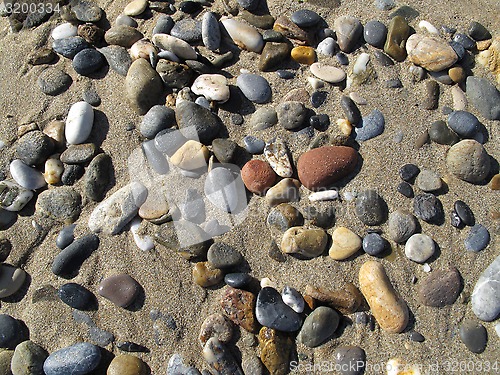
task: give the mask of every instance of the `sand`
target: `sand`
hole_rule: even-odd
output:
[[[472,185],[448,175],[444,161],[448,147],[436,144],[426,145],[417,151],[414,147],[416,138],[435,120],[446,119],[441,110],[444,105],[452,106],[450,86],[441,85],[440,109],[430,112],[419,107],[424,83],[412,84],[408,61],[389,67],[375,66],[378,77],[374,82],[352,89],[367,99],[368,104],[359,108],[364,115],[375,109],[382,111],[386,119],[386,130],[381,136],[363,143],[360,150],[363,160],[361,171],[341,188],[344,192],[375,188],[387,203],[390,211],[400,208],[412,210],[412,201],[396,192],[399,167],[410,162],[438,172],[447,183],[449,192],[439,196],[447,214],[445,225],[437,226],[421,222],[423,232],[429,234],[439,246],[440,254],[430,265],[435,270],[451,264],[459,268],[464,280],[464,290],[457,303],[440,309],[422,306],[416,301],[416,286],[410,280],[425,277],[422,267],[404,258],[403,247],[392,243],[393,255],[382,261],[390,278],[410,307],[412,318],[406,332],[401,334],[388,334],[377,328],[373,331],[348,324],[339,335],[315,350],[299,346],[297,351],[308,356],[302,363],[333,363],[335,349],[341,345],[356,345],[365,349],[369,368],[367,374],[384,373],[380,369],[390,358],[399,357],[413,363],[440,366],[433,374],[444,373],[447,364],[458,370],[461,363],[471,363],[469,373],[482,373],[477,366],[500,358],[499,338],[494,331],[495,322],[484,323],[489,335],[489,343],[484,353],[477,355],[468,351],[458,337],[458,325],[465,318],[475,318],[468,298],[480,273],[499,254],[498,225],[489,214],[500,209],[498,194],[485,185]],[[133,312],[119,308],[99,297],[99,310],[89,313],[97,326],[114,334],[117,341],[133,341],[152,349],[150,354],[139,354],[149,365],[153,374],[165,374],[168,358],[177,352],[189,363],[200,369],[206,368],[197,339],[200,327],[206,316],[221,311],[219,302],[223,286],[205,290],[192,282],[192,265],[171,250],[160,246],[150,252],[143,252],[136,247],[129,230],[113,237],[101,236],[101,246],[84,264],[78,276],[70,281],[85,285],[95,293],[101,278],[120,272],[127,272],[141,284],[145,292],[143,304]],[[94,80],[79,76],[74,71],[69,60],[62,58],[55,64],[73,77],[73,83],[67,92],[55,97],[45,96],[38,88],[36,80],[43,66],[27,66],[27,54],[39,47],[50,45],[49,34],[59,21],[53,20],[33,29],[10,35],[8,31],[8,19],[0,20],[0,139],[9,145],[0,154],[0,167],[6,170],[15,153],[16,132],[18,125],[35,122],[41,127],[54,118],[64,119],[72,103],[80,100],[83,89],[91,80],[103,102],[96,110],[96,120],[91,138],[113,159],[114,183],[107,196],[129,183],[127,160],[131,151],[140,145],[141,137],[137,130],[127,132],[127,127],[140,124],[141,118],[127,105],[123,92],[124,78],[111,70],[102,78]],[[254,278],[270,277],[280,289],[287,284],[303,292],[307,284],[329,288],[341,287],[345,282],[357,283],[359,267],[371,257],[365,254],[344,262],[333,261],[326,256],[306,261],[289,258],[283,264],[270,259],[267,252],[272,237],[265,223],[269,208],[263,199],[253,195],[249,202],[249,213],[244,222],[219,239],[240,250],[248,264],[246,268]],[[34,248],[24,267],[29,275],[29,282],[16,300],[2,301],[0,310],[24,321],[29,328],[30,338],[51,352],[82,340],[89,340],[88,327],[73,320],[70,308],[55,297],[48,297],[34,303],[32,299],[39,289],[48,285],[57,288],[68,281],[57,277],[50,271],[51,262],[58,251],[54,243],[61,226],[52,227],[42,244]],[[427,20],[436,26],[449,25],[464,31],[472,19],[481,22],[495,35],[500,32],[499,20],[500,4],[495,0],[418,1],[410,3],[421,15],[410,23],[416,28],[419,20]],[[389,12],[376,9],[372,1],[347,1],[335,9],[291,0],[279,1],[267,0],[271,15],[290,15],[293,11],[306,7],[319,13],[331,27],[336,16],[349,15],[359,17],[363,24],[372,19],[378,19],[387,24]],[[466,252],[463,243],[468,231],[454,229],[449,223],[448,213],[456,199],[464,200],[472,209],[478,222],[489,228],[492,238],[488,247],[479,254]],[[294,162],[307,148],[307,142],[295,134],[276,127],[260,132],[253,131],[245,126],[231,126],[229,112],[220,109],[219,114],[227,128],[229,136],[241,145],[244,135],[252,134],[267,139],[278,134],[288,143]],[[15,265],[38,235],[32,224],[32,209],[27,208],[12,227],[0,234],[12,240],[13,250],[7,262]],[[280,80],[273,72],[261,73],[271,84],[274,99],[267,106],[275,106],[290,89],[305,87],[309,74],[307,66],[299,66],[295,80]],[[354,216],[354,202],[323,203],[337,210],[336,225],[345,225],[362,236],[367,228]],[[328,98],[319,111],[329,115],[333,122],[342,115],[339,87],[326,87]],[[496,160],[500,155],[499,123],[485,120],[472,108],[490,134],[485,148]],[[173,332],[162,323],[160,346],[154,339],[154,323],[150,318],[151,309],[156,309],[175,318],[177,329]],[[241,67],[258,73],[255,53],[241,52],[239,62],[225,70],[236,77]],[[98,1],[111,24],[126,5],[126,0]],[[240,341],[230,347],[239,356],[256,355],[256,348],[248,346],[248,334],[242,332]],[[86,234],[88,217],[97,204],[84,202],[82,214],[77,223],[77,235]],[[139,30],[149,37],[158,13],[153,19],[139,20]],[[400,76],[403,89],[386,89],[384,80]],[[424,343],[409,342],[408,332],[415,329],[427,337]],[[472,68],[473,74],[493,80],[493,76],[480,65]],[[302,199],[296,206],[302,209],[308,205],[307,192],[302,189]],[[404,137],[399,144],[393,140],[400,131]],[[114,354],[120,352],[110,344],[105,349]],[[239,111],[247,115],[254,109],[246,106]],[[104,374],[106,359],[95,374]],[[362,50],[358,49],[350,57],[351,64]],[[216,2],[213,10],[222,12],[221,2]],[[338,134],[337,127],[333,124],[327,132]],[[74,186],[81,191],[81,181]],[[300,374],[309,373],[302,367]],[[321,57],[326,62],[335,60]]]

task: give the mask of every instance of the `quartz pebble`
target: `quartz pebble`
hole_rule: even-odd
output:
[[[137,281],[127,274],[118,274],[105,278],[99,285],[98,294],[109,300],[117,306],[125,308],[131,305],[137,297],[140,290],[140,286]]]
[[[67,22],[64,23],[59,25],[54,28],[51,33],[51,37],[55,40],[57,39],[61,39],[76,36],[77,34],[77,26],[71,23]]]
[[[433,240],[428,236],[424,234],[413,234],[407,241],[405,247],[405,254],[407,258],[418,263],[423,263],[427,260],[434,254],[435,250],[435,244]]]
[[[271,96],[271,89],[268,82],[264,77],[254,74],[248,73],[244,73],[239,75],[236,82],[237,85],[247,99],[255,103],[261,104],[266,102],[270,100]]]
[[[417,293],[418,300],[425,306],[438,307],[442,307],[453,304],[457,299],[462,289],[462,279],[458,270],[454,266],[449,266],[448,268],[431,272],[430,275],[421,281],[418,286]]]
[[[74,374],[87,374],[94,370],[99,364],[101,360],[101,352],[99,347],[85,342],[81,342],[59,350],[49,355],[43,365],[43,369],[46,375],[65,375],[69,373]]]
[[[263,151],[267,161],[271,167],[276,173],[279,176],[284,178],[291,177],[293,173],[292,167],[288,156],[288,152],[285,144],[280,138],[276,138],[267,143]]]
[[[305,305],[304,299],[303,298],[301,294],[295,289],[291,287],[287,286],[285,286],[282,292],[282,298],[283,302],[292,308],[295,312],[299,313],[299,314],[303,312]]]
[[[438,72],[450,67],[459,59],[453,48],[443,41],[433,37],[429,37],[418,34],[413,34],[408,39],[406,43],[406,48],[409,60],[415,64],[422,67],[431,72]]]
[[[471,295],[472,309],[475,315],[480,319],[484,321],[493,321],[499,316],[500,312],[500,256],[497,256],[489,266],[483,271],[478,280]]]
[[[462,140],[451,147],[448,151],[446,162],[448,169],[454,176],[462,180],[472,183],[477,183],[483,181],[490,171],[490,158],[481,144],[477,141],[468,139],[469,140]]]
[[[83,101],[72,104],[67,117],[65,128],[65,135],[66,139],[69,144],[80,144],[85,142],[89,136],[92,130],[94,119],[94,111],[91,105]]]
[[[322,344],[330,338],[336,330],[339,324],[340,318],[337,312],[331,308],[324,306],[320,306],[313,311],[305,320],[301,329],[297,337],[298,341],[308,347],[313,348]]]
[[[488,244],[490,240],[490,236],[489,232],[486,227],[480,224],[476,224],[471,228],[467,237],[464,242],[466,250],[476,252],[483,250]]]
[[[204,96],[207,100],[211,101],[215,101],[223,103],[229,99],[230,94],[229,87],[227,82],[227,78],[222,75],[218,74],[202,74],[196,78],[192,85],[191,89],[194,94]]]
[[[484,326],[480,323],[476,322],[472,320],[466,320],[461,323],[459,331],[460,338],[465,345],[471,352],[476,353],[481,353],[485,350],[487,342],[487,332]]]
[[[299,330],[302,324],[302,320],[299,314],[283,302],[279,293],[274,288],[266,287],[259,292],[256,303],[255,315],[259,323],[263,326],[285,332],[294,332]]]
[[[362,246],[362,241],[360,237],[349,229],[344,227],[338,227],[331,235],[331,246],[329,250],[329,256],[336,260],[344,260],[350,257],[356,253]]]

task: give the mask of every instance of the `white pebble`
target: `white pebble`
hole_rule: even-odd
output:
[[[307,78],[309,83],[314,90],[317,90],[323,87],[324,87],[324,82],[314,77],[309,77]]]
[[[65,133],[66,139],[69,144],[80,144],[85,142],[89,136],[92,130],[94,118],[94,111],[91,105],[86,102],[82,101],[72,105],[70,109],[66,120]]]
[[[228,84],[226,77],[220,74],[202,74],[196,78],[192,85],[191,90],[195,95],[203,96],[209,101],[216,101],[222,103],[226,102],[230,96],[230,92]]]
[[[357,195],[355,192],[352,192],[347,191],[343,192],[344,201],[351,201],[355,199]]]
[[[292,167],[289,159],[288,154],[286,147],[284,143],[280,138],[276,138],[265,144],[264,155],[266,159],[274,171],[281,177],[291,177],[293,173]]]
[[[400,143],[403,139],[404,134],[403,131],[399,130],[394,136],[393,139],[395,143]]]
[[[41,188],[45,186],[46,184],[43,174],[34,168],[25,164],[25,163],[18,159],[11,161],[10,168],[10,172],[13,178],[18,184],[27,189],[32,190],[36,190]]]
[[[423,266],[423,271],[427,273],[431,272],[431,268],[429,264],[427,263],[426,262]]]
[[[283,302],[290,307],[296,312],[298,313],[302,313],[304,309],[305,305],[305,302],[301,294],[295,289],[291,287],[287,286],[285,286],[281,294]]]
[[[62,175],[64,171],[64,167],[63,163],[59,160],[58,156],[54,156],[50,158],[45,162],[45,171],[43,175],[46,182],[52,185],[59,183]]]
[[[334,56],[336,50],[338,46],[336,41],[331,37],[328,37],[319,43],[316,49],[317,53],[323,55],[330,56],[330,57]]]
[[[367,105],[367,100],[359,94],[355,92],[351,92],[349,95],[349,96],[356,104],[361,105]]]
[[[183,40],[167,34],[155,34],[152,39],[153,44],[162,50],[166,50],[170,51],[180,58],[186,60],[196,60],[197,56],[196,52],[193,47]]]
[[[495,326],[495,330],[498,336],[500,337],[500,323],[497,323]]]
[[[240,70],[240,74],[250,74],[251,72],[250,70],[245,68],[241,68]]]
[[[77,34],[77,26],[70,23],[66,22],[54,28],[51,34],[51,35],[54,40],[66,38],[76,36]]]
[[[260,283],[261,288],[270,287],[275,288],[276,290],[277,286],[276,283],[270,279],[266,277],[267,278],[263,278]]]
[[[2,150],[6,145],[4,141],[0,140],[0,150]]]
[[[321,191],[313,193],[309,195],[309,199],[311,202],[320,201],[332,200],[336,199],[340,196],[339,195],[337,190],[328,190],[324,191]]]
[[[421,30],[429,32],[429,33],[437,35],[439,32],[437,28],[427,21],[423,20],[421,21],[420,21],[418,25]]]
[[[356,61],[353,67],[353,74],[355,75],[360,74],[366,71],[370,57],[371,56],[367,53],[361,53],[356,60]]]
[[[133,235],[134,241],[140,250],[147,251],[154,249],[154,243],[151,237],[147,235],[145,236],[139,236],[138,231],[142,221],[143,220],[138,217],[137,217],[131,222],[130,227],[130,229]]]
[[[311,65],[310,68],[311,73],[318,78],[330,83],[338,83],[342,81],[346,78],[346,73],[342,69],[332,66],[317,62]]]
[[[249,25],[234,19],[230,19],[225,17],[221,17],[221,22],[229,35],[236,45],[242,48],[252,52],[260,53],[264,46],[264,42],[262,36],[255,27]]]

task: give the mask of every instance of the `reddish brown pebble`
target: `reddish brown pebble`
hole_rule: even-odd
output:
[[[222,298],[221,303],[222,308],[225,314],[232,322],[250,332],[257,333],[258,325],[254,313],[256,300],[255,295],[250,292],[230,287],[227,287]]]
[[[268,163],[264,161],[255,159],[251,160],[244,165],[241,172],[241,177],[247,189],[253,193],[259,194],[263,194],[272,186],[273,186],[276,178],[276,174]]]
[[[337,309],[344,314],[349,314],[357,311],[363,300],[361,293],[355,285],[347,282],[343,288],[336,290],[330,290],[323,288],[318,288],[308,285],[306,287],[305,293],[316,300],[328,304],[329,306]]]
[[[131,276],[124,274],[117,275],[111,276],[102,281],[99,286],[98,291],[99,295],[111,301],[116,305],[124,308],[132,304],[135,299],[136,298],[140,288],[138,283]]]
[[[447,269],[434,271],[425,279],[420,284],[417,292],[418,294],[418,299],[423,305],[435,307],[441,307],[453,304],[458,297],[462,289],[462,282],[460,272],[454,267],[450,267]]]
[[[305,187],[311,190],[316,190],[327,187],[346,176],[354,170],[358,162],[358,154],[356,150],[350,147],[342,146],[326,146],[314,149],[306,152],[299,157],[297,165],[298,175],[301,182]]]

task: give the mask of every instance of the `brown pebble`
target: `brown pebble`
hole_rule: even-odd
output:
[[[310,100],[310,96],[306,89],[300,88],[298,88],[300,89],[294,89],[290,90],[287,94],[286,93],[281,101],[281,103],[282,103],[290,101],[296,101],[300,102],[305,105],[306,105],[308,104]]]
[[[258,336],[261,355],[260,356],[262,362],[271,375],[283,375],[288,374],[290,365],[289,360],[292,352],[293,342],[292,338],[287,333],[278,331],[267,327],[262,327]]]
[[[312,47],[304,46],[297,46],[299,47],[294,47],[291,51],[291,55],[292,59],[298,63],[303,64],[310,65],[314,63],[316,59],[316,55],[315,51]]]
[[[139,358],[128,354],[116,356],[110,363],[106,373],[108,375],[145,375],[148,373],[146,364]]]
[[[450,267],[447,269],[434,271],[425,279],[419,285],[417,293],[418,299],[423,305],[435,307],[441,307],[453,304],[458,297],[462,289],[462,281],[459,271],[454,267]]]
[[[489,185],[492,191],[493,190],[500,190],[500,174],[497,174],[492,177],[492,178]]]
[[[221,306],[225,314],[232,322],[250,332],[256,333],[258,329],[258,324],[254,314],[256,299],[255,295],[251,292],[230,287],[227,287],[221,299]]]
[[[439,88],[439,84],[433,80],[429,80],[424,83],[425,91],[423,96],[422,107],[428,110],[434,110],[438,108],[439,98],[440,89]]]
[[[456,83],[460,83],[464,81],[466,77],[466,75],[464,69],[460,66],[456,66],[451,68],[450,68],[448,72],[449,77]]]
[[[193,271],[193,278],[196,284],[200,285],[200,286],[205,288],[210,287],[216,285],[222,281],[224,276],[222,270],[215,268],[208,262],[199,262],[194,265]]]
[[[314,44],[314,39],[313,35],[307,32],[299,27],[288,18],[285,16],[279,16],[274,22],[273,29],[281,33],[286,37],[290,39],[294,39],[298,44],[307,44],[311,45]]]
[[[327,304],[331,307],[337,309],[343,313],[348,314],[356,312],[363,300],[361,293],[355,285],[351,283],[346,283],[343,288],[336,290],[329,290],[325,288],[317,288],[310,285],[306,286],[305,294],[316,300]]]
[[[243,167],[241,171],[241,177],[247,189],[252,192],[258,194],[264,194],[270,187],[274,185],[276,178],[276,174],[268,163],[264,161],[256,159],[253,159],[246,163]]]
[[[428,144],[430,142],[430,138],[427,130],[426,130],[416,139],[415,143],[415,147],[416,149],[420,149],[424,144]]]
[[[136,280],[135,280],[130,276],[126,274],[119,274],[108,277],[100,283],[98,290],[99,295],[111,301],[116,305],[124,308],[132,304],[138,294],[140,287]]]

